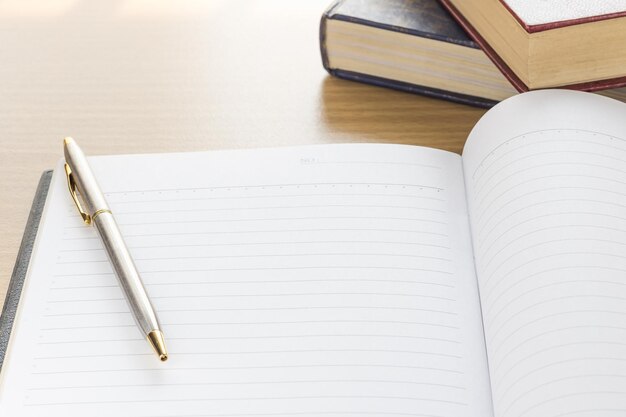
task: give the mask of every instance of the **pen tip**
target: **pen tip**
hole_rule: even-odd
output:
[[[168,358],[168,354],[165,346],[163,334],[160,330],[152,330],[147,336],[147,338],[160,360],[163,362],[167,361]]]
[[[69,137],[65,137],[63,141],[66,146],[74,142],[73,138]]]

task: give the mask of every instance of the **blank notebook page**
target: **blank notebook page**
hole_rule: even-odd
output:
[[[463,155],[484,321],[496,417],[616,417],[626,414],[626,105],[595,95],[576,92],[546,90],[518,96],[496,107],[480,121],[471,135]]]
[[[378,145],[336,145],[289,149],[91,158],[92,166],[115,215],[162,323],[171,359],[161,364],[135,326],[94,228],[83,225],[70,198],[61,165],[56,168],[1,379],[0,415],[156,417],[243,416],[490,416],[492,406],[459,155],[414,147]]]

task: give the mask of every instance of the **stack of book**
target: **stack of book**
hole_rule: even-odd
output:
[[[340,0],[334,2],[323,15],[320,27],[320,41],[323,65],[330,73],[338,77],[488,108],[518,92],[547,88],[564,88],[592,91],[626,101],[626,80],[626,1],[598,2],[556,0],[549,2],[538,0]]]

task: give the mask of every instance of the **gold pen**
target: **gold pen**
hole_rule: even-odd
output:
[[[111,211],[88,164],[86,157],[73,139],[68,137],[64,139],[65,168],[70,194],[84,221],[88,225],[95,225],[103,243],[104,247],[135,320],[138,326],[158,356],[161,361],[167,361],[168,355],[164,341],[164,337],[156,314],[146,292],[138,272],[127,248]]]

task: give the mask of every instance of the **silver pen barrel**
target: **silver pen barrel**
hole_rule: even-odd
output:
[[[86,158],[76,143],[70,138],[65,138],[64,143],[64,150],[66,162],[65,166],[70,192],[79,211],[86,224],[94,224],[103,242],[105,250],[119,282],[137,325],[162,361],[167,360],[168,356],[159,322],[136,267],[112,213],[88,164]]]
[[[103,212],[93,217],[92,221],[101,237],[105,250],[123,291],[138,327],[140,328],[144,336],[148,336],[152,332],[156,331],[160,332],[160,326],[152,305],[145,290],[138,272],[123,239],[115,220],[110,212]]]

